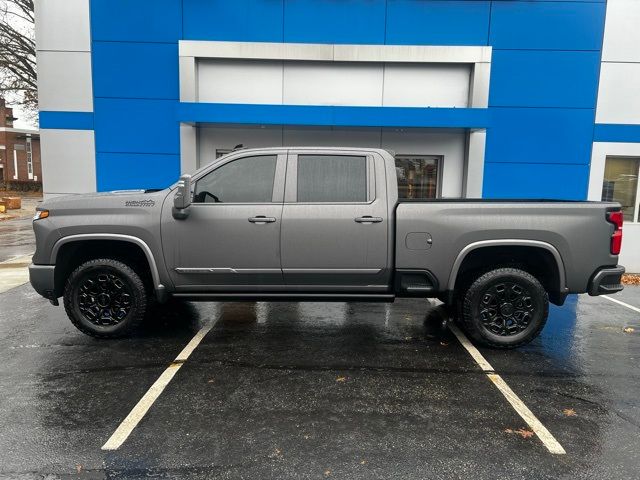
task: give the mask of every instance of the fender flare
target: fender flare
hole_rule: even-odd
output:
[[[113,240],[132,243],[141,248],[148,262],[152,278],[154,284],[154,288],[159,296],[164,292],[165,287],[161,282],[156,260],[148,244],[139,238],[134,236],[119,234],[77,234],[64,237],[58,240],[53,246],[50,257],[50,264],[55,266],[58,253],[61,247],[66,244],[78,241],[105,240]]]
[[[450,274],[447,289],[453,292],[460,267],[462,263],[469,253],[480,248],[499,246],[525,246],[539,248],[546,250],[551,253],[555,260],[558,269],[560,290],[564,292],[568,291],[566,284],[566,274],[563,260],[559,252],[554,246],[549,243],[537,240],[515,239],[501,239],[499,240],[487,240],[475,242],[468,245],[461,250],[455,260]]]

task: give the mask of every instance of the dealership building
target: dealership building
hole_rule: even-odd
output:
[[[480,197],[489,198],[614,199],[623,204],[626,222],[622,261],[631,271],[640,271],[640,238],[638,179],[640,152],[640,0],[545,1],[483,0],[41,0],[36,2],[36,30],[44,191],[47,196],[119,189],[166,187],[179,177],[209,163],[240,144],[249,147],[300,145],[383,147],[395,151],[403,194],[415,198]]]

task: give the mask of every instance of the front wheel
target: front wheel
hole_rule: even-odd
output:
[[[144,318],[147,305],[147,295],[144,284],[139,275],[127,265],[119,261],[111,259],[95,259],[84,263],[74,270],[67,280],[64,293],[64,304],[65,310],[72,323],[85,334],[99,338],[114,338],[128,335],[138,327]]]
[[[548,316],[548,295],[544,288],[536,278],[524,271],[513,268],[498,268],[482,275],[475,280],[463,294],[460,319],[463,327],[474,340],[484,345],[496,348],[514,348],[528,343],[538,336],[545,324]]]

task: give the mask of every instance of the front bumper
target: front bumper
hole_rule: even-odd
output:
[[[35,291],[55,304],[57,304],[57,299],[55,295],[55,265],[37,265],[33,264],[29,266],[29,274],[30,282]]]
[[[615,293],[621,291],[624,287],[621,282],[621,278],[625,271],[625,267],[618,265],[614,267],[601,268],[596,272],[589,283],[588,292],[589,295],[594,296]]]

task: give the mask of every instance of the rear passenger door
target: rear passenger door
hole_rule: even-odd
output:
[[[386,188],[383,159],[378,154],[353,151],[302,150],[290,150],[288,157],[284,206],[282,217],[281,245],[282,265],[285,284],[301,291],[362,292],[387,292],[390,277],[388,247],[389,220],[386,199]]]

